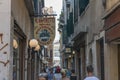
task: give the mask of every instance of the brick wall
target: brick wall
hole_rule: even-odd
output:
[[[110,13],[112,14],[108,16],[105,21],[105,29],[107,29],[111,27],[115,27],[113,26],[120,21],[120,14],[119,16],[120,12],[120,8],[116,9],[113,13]]]
[[[110,13],[112,14],[108,16],[105,20],[105,27],[106,33],[105,34],[106,38],[106,42],[109,42],[114,40],[120,38],[120,17],[119,12],[120,14],[120,8],[118,8],[112,13]]]

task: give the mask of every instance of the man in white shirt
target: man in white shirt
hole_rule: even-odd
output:
[[[93,69],[92,65],[88,65],[90,66],[87,66],[87,70],[88,76],[83,80],[100,80],[98,78],[93,75]]]

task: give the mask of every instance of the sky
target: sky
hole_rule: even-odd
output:
[[[58,23],[57,19],[58,19],[62,9],[62,0],[45,0],[45,7],[49,7],[52,6],[53,7],[53,11],[55,11],[57,15],[56,18],[56,32],[55,36],[56,34],[54,42],[58,41],[60,37],[58,30],[57,32],[58,27]]]

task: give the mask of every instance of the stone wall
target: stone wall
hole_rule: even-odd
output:
[[[30,32],[34,29],[31,29],[33,26],[31,22],[30,17],[28,11],[24,2],[24,0],[12,0],[11,5],[12,11],[12,15],[16,21],[19,26],[27,36],[29,39],[31,35]]]
[[[12,72],[13,68],[13,46],[12,42],[13,44],[14,26],[14,21],[15,19],[17,23],[21,29],[27,37],[27,40],[30,39],[31,35],[31,33],[33,29],[30,29],[34,26],[32,26],[28,11],[26,8],[24,1],[25,0],[0,0],[0,34],[3,34],[2,39],[3,39],[3,43],[2,44],[0,39],[0,80],[14,80],[12,79],[13,75],[13,70]],[[6,45],[3,49],[1,48],[5,45]],[[27,48],[26,51],[27,53]],[[3,64],[2,62],[3,60]],[[6,62],[6,66],[5,64]]]
[[[11,75],[9,71],[12,71],[11,67],[12,69],[12,58],[11,60],[12,55],[10,54],[12,54],[10,50],[11,48],[10,47],[12,44],[10,38],[10,34],[11,36],[10,31],[11,27],[10,29],[11,24],[10,19],[11,21],[11,6],[10,8],[11,4],[11,0],[0,0],[0,34],[3,34],[2,40],[3,38],[3,42],[2,44],[0,39],[0,50],[1,48],[0,53],[0,60],[1,62],[0,63],[0,79],[3,80],[12,80],[12,73]],[[4,45],[8,45],[7,46],[2,49],[2,48]],[[6,53],[6,54],[3,53],[7,52]],[[4,62],[2,63],[1,64],[2,61]],[[8,60],[8,64],[7,62]],[[6,62],[6,66],[5,64]]]

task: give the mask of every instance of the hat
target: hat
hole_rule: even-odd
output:
[[[62,69],[61,72],[61,73],[66,74],[66,69]]]

